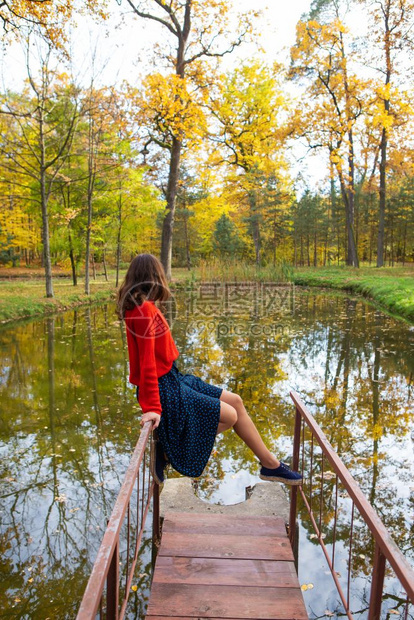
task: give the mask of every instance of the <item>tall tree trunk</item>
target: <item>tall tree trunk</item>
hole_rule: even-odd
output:
[[[73,285],[77,287],[77,281],[76,266],[74,258],[74,253],[72,239],[70,227],[70,224],[68,229],[69,243],[69,247],[70,249],[69,254],[71,263],[72,275]]]
[[[51,262],[50,245],[49,225],[48,206],[48,199],[45,184],[46,186],[45,171],[41,169],[40,176],[41,209],[42,215],[42,232],[43,254],[43,265],[45,270],[46,292],[46,296],[50,298],[54,297]]]
[[[381,153],[380,164],[379,206],[378,238],[377,239],[377,267],[382,267],[384,264],[384,248],[385,226],[385,216],[386,194],[386,176],[387,154],[387,132],[385,128],[382,129],[380,152]],[[388,111],[389,109],[389,100],[388,102]],[[383,106],[387,109],[386,105]]]
[[[355,237],[354,228],[354,191],[352,177],[350,183],[346,183],[344,179],[343,174],[340,168],[336,166],[338,176],[340,183],[341,193],[345,209],[346,223],[346,263],[351,266],[359,267],[359,263]],[[348,154],[348,158],[349,174],[353,173],[353,150],[350,146],[350,150]],[[338,251],[339,249],[339,239],[338,241]],[[332,183],[331,185],[331,193],[332,191]]]
[[[175,212],[177,188],[179,175],[179,170],[182,144],[178,139],[174,137],[172,143],[168,182],[166,197],[167,201],[166,212],[163,222],[161,244],[161,259],[166,275],[168,281],[171,281],[171,266],[172,252],[173,230]]]
[[[89,115],[88,138],[88,177],[87,200],[87,220],[86,239],[85,262],[85,294],[90,295],[90,253],[91,232],[93,208],[93,196],[95,180],[96,170],[95,152],[94,123],[93,119]]]
[[[166,197],[167,201],[166,212],[163,223],[161,245],[161,259],[166,275],[168,281],[170,281],[172,276],[171,271],[173,232],[176,200],[182,145],[182,141],[175,136],[172,141],[171,150],[169,172]],[[184,57],[187,41],[191,26],[191,1],[186,3],[183,29],[178,35],[178,42],[176,62],[176,73],[180,78],[184,79],[185,75],[185,66]]]
[[[354,173],[354,158],[353,135],[351,128],[348,133],[348,180],[346,194],[347,192],[347,204],[345,205],[347,212],[347,250],[348,254],[347,259],[347,264],[355,267],[359,267],[359,263],[357,245],[355,230],[355,196]]]
[[[297,245],[296,234],[296,230],[294,230],[294,266],[297,267]]]
[[[250,227],[255,249],[255,259],[256,265],[260,265],[261,255],[261,243],[260,232],[259,219],[257,211],[257,200],[256,193],[252,190],[249,194],[250,216]]]
[[[386,191],[387,148],[388,142],[388,133],[386,127],[384,126],[381,133],[380,152],[380,162],[379,166],[380,172],[379,197],[379,217],[378,230],[377,253],[377,267],[382,267],[384,263],[384,247],[385,225]],[[391,76],[391,61],[390,38],[390,26],[389,22],[390,12],[390,6],[391,0],[387,0],[383,9],[384,24],[385,60],[385,81],[386,91],[390,82]],[[388,116],[390,109],[390,100],[387,94],[384,103],[384,112]]]
[[[106,260],[105,255],[106,251],[104,248],[103,253],[103,265],[105,281],[108,282],[107,268],[106,264]]]
[[[256,215],[254,218],[252,225],[253,237],[255,249],[255,261],[257,266],[261,265],[260,264],[261,258],[261,245],[260,232],[258,216]]]
[[[88,207],[87,222],[86,239],[85,262],[85,294],[89,295],[90,293],[90,244],[91,232],[92,210],[92,199],[88,197]]]
[[[121,242],[122,220],[122,181],[120,177],[119,182],[119,188],[118,211],[118,215],[117,217],[118,221],[117,234],[116,257],[116,281],[115,286],[118,287],[119,283],[119,277],[121,254]]]
[[[355,267],[359,267],[358,253],[354,222],[355,218],[355,193],[354,150],[352,123],[355,119],[352,112],[350,102],[350,92],[347,73],[347,66],[344,40],[342,32],[340,32],[340,38],[341,52],[343,63],[343,81],[346,105],[346,118],[348,125],[348,152],[347,156],[348,164],[348,178],[346,182],[341,173],[341,179],[340,177],[342,193],[344,197],[346,215],[347,241],[347,264]]]
[[[406,249],[407,231],[407,224],[405,224],[404,227],[403,246],[402,262],[403,266],[405,265],[406,253]]]
[[[343,201],[345,206],[346,224],[347,256],[347,264],[355,267],[359,267],[359,263],[356,246],[353,222],[353,197],[351,204],[349,200],[349,194],[342,177],[342,174],[338,171],[340,179],[341,190]]]
[[[49,298],[54,297],[51,262],[50,247],[48,204],[48,193],[46,189],[46,167],[45,169],[46,159],[45,139],[44,130],[44,119],[43,115],[44,111],[42,106],[40,106],[39,115],[39,136],[40,158],[40,176],[39,174],[41,204],[42,224],[43,264],[45,272],[46,296]]]
[[[188,217],[185,213],[184,216],[184,228],[185,238],[186,254],[186,258],[187,268],[190,272],[191,268],[191,261],[189,244],[188,229]]]
[[[77,282],[76,263],[74,253],[73,241],[71,231],[71,219],[69,219],[67,224],[68,228],[69,254],[71,265],[72,276],[73,286],[77,286]],[[71,208],[71,183],[69,182],[63,187],[61,187],[61,193],[65,210],[70,212]],[[69,175],[71,170],[71,159],[69,156],[67,160]]]
[[[331,161],[330,176],[330,189],[331,207],[333,226],[335,234],[337,247],[337,263],[339,266],[340,260],[340,245],[339,224],[339,220],[336,205],[336,196],[334,176],[334,169],[333,164]]]

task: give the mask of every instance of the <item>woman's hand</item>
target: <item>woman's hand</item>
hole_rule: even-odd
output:
[[[161,415],[155,412],[147,412],[142,415],[140,422],[141,426],[143,426],[146,422],[151,421],[153,422],[152,430],[155,430],[159,425]]]

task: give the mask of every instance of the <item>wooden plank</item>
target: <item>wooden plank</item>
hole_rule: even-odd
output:
[[[159,551],[159,556],[227,558],[290,561],[294,561],[293,552],[287,537],[274,537],[256,536],[246,537],[231,535],[209,534],[188,534],[184,536],[180,533],[163,531],[161,545]]]
[[[146,620],[184,620],[207,618],[218,620],[308,620],[307,614],[293,562],[293,554],[287,535],[284,520],[276,517],[235,517],[219,514],[204,515],[183,513],[167,513],[164,520],[162,540],[157,559]]]
[[[244,536],[287,536],[285,521],[279,517],[272,517],[266,516],[262,517],[236,516],[217,514],[166,513],[163,524],[163,531],[173,532],[194,533],[230,534]]]
[[[209,618],[232,618],[266,620],[308,620],[300,589],[294,588],[269,588],[234,586],[216,586],[154,583],[148,607],[148,615],[157,616]]]
[[[292,588],[300,587],[293,562],[287,562],[259,560],[196,558],[158,556],[156,568],[153,579],[153,583],[166,583],[218,585],[242,585],[279,588],[284,587]]]

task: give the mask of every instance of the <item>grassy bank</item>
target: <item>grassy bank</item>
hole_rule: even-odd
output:
[[[284,282],[289,281],[293,282],[297,285],[335,289],[362,295],[376,303],[384,309],[403,318],[414,321],[414,267],[400,267],[388,268],[362,267],[358,269],[347,267],[317,267],[293,268],[288,265],[279,265],[256,268],[254,264],[245,264],[229,261],[224,264],[217,260],[206,263],[202,263],[197,270],[190,272],[183,269],[177,271],[177,283],[194,279],[208,281],[242,281],[251,280]]]
[[[74,287],[69,273],[57,272],[53,278],[54,298],[46,298],[43,271],[39,269],[34,269],[27,272],[21,269],[1,269],[0,274],[0,325],[15,320],[48,316],[52,314],[92,303],[114,300],[116,295],[115,280],[115,270],[108,270],[109,282],[105,281],[103,275],[99,275],[96,280],[91,279],[90,286],[91,293],[88,297],[84,292],[84,278],[78,278],[78,285]],[[189,279],[193,279],[198,276],[193,272],[189,273],[187,269],[174,269],[173,280],[173,286],[179,282],[185,282]]]
[[[91,293],[88,297],[83,291],[84,285],[81,280],[77,287],[73,286],[70,280],[64,280],[54,279],[54,298],[45,298],[45,286],[43,280],[20,280],[2,281],[0,285],[1,289],[0,296],[0,323],[6,323],[10,321],[24,318],[39,317],[45,316],[71,308],[96,302],[109,300],[115,293],[114,280],[108,282],[102,281],[91,281]]]
[[[398,267],[377,269],[373,267],[364,267],[357,269],[346,267],[327,267],[325,268],[305,268],[295,269],[293,273],[293,280],[295,284],[316,287],[325,287],[347,291],[360,294],[376,302],[381,306],[391,312],[414,322],[414,270],[410,268]]]
[[[223,264],[218,261],[212,261],[190,271],[184,268],[173,269],[172,288],[199,280],[208,281],[292,281],[297,285],[328,288],[342,290],[363,295],[377,303],[386,310],[414,322],[414,269],[401,267],[377,269],[370,267],[363,267],[359,270],[345,267],[307,268],[293,269],[289,266],[263,267],[257,270],[255,265],[234,262]],[[111,270],[108,283],[100,275],[96,281],[91,280],[91,296],[86,296],[83,292],[84,283],[81,279],[75,288],[69,278],[54,278],[55,299],[46,299],[43,279],[34,277],[3,280],[0,285],[0,323],[6,323],[17,319],[46,316],[54,313],[83,305],[113,299],[115,295],[115,275]]]

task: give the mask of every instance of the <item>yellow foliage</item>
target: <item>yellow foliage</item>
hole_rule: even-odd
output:
[[[382,425],[380,424],[375,424],[372,429],[372,436],[374,440],[377,440],[382,438],[384,429]]]
[[[15,248],[20,248],[33,249],[36,245],[38,231],[37,228],[30,224],[29,217],[20,207],[15,205],[7,206],[3,203],[0,207],[0,246],[3,251]]]
[[[137,104],[139,108],[139,115],[141,122],[151,128],[155,128],[161,141],[170,140],[174,137],[180,141],[188,140],[192,142],[198,142],[206,133],[206,122],[205,115],[201,106],[205,96],[202,91],[198,92],[191,91],[190,81],[175,74],[166,76],[156,73],[150,75],[145,79],[142,91],[137,94]]]
[[[219,122],[222,141],[234,153],[229,158],[229,162],[243,169],[247,172],[254,171],[254,175],[272,174],[280,167],[282,159],[277,151],[286,135],[282,122],[282,116],[288,108],[288,101],[282,90],[278,88],[277,77],[274,73],[280,71],[280,67],[276,66],[270,69],[256,60],[242,66],[229,75],[222,76],[220,84],[220,94],[212,103],[214,117]],[[255,184],[257,180],[249,179]]]
[[[19,28],[23,25],[32,24],[34,23],[39,25],[51,43],[57,48],[63,49],[67,39],[65,31],[65,27],[69,19],[72,17],[75,10],[79,10],[79,6],[75,2],[75,0],[67,0],[63,2],[56,0],[43,0],[39,3],[32,0],[12,0],[2,4],[0,8],[0,17],[6,31],[13,31],[16,36],[19,36]],[[101,19],[107,19],[108,15],[106,9],[109,0],[86,0],[80,8],[80,12],[89,12]]]
[[[192,205],[192,209],[194,212],[191,225],[198,235],[200,240],[200,244],[199,248],[202,253],[207,254],[212,250],[212,228],[215,222],[224,214],[229,215],[232,206],[227,202],[224,196],[219,196],[211,194]]]

